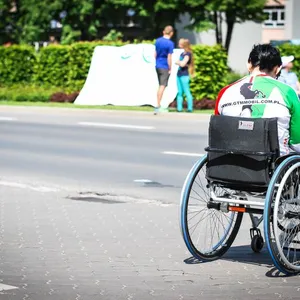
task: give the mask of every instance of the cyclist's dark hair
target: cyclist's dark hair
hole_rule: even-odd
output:
[[[253,48],[249,55],[248,62],[252,64],[253,68],[259,66],[260,71],[265,71],[269,72],[273,70],[274,67],[283,65],[282,64],[282,63],[279,49],[275,47],[270,44],[258,44],[253,46]]]

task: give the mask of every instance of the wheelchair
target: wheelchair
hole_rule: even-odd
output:
[[[180,225],[182,236],[187,248],[193,256],[201,261],[211,261],[221,258],[231,246],[237,236],[244,214],[249,214],[252,225],[250,231],[251,247],[254,252],[261,252],[265,243],[274,264],[279,271],[287,275],[294,275],[300,272],[300,154],[294,153],[284,156],[280,156],[280,152],[276,118],[252,118],[221,116],[211,116],[209,126],[209,140],[205,155],[195,163],[187,176],[182,189],[180,205]],[[259,224],[263,224],[264,237],[259,228]]]

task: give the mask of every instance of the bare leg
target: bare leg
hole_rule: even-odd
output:
[[[160,84],[157,94],[157,106],[159,109],[163,95],[165,88],[165,86],[161,85]]]

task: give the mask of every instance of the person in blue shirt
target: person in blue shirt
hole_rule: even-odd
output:
[[[299,98],[300,92],[300,84],[297,76],[295,72],[292,71],[293,65],[294,56],[290,55],[292,56],[284,56],[280,59],[282,59],[282,68],[279,79],[278,80],[290,86],[295,90]]]
[[[172,60],[172,56],[174,48],[174,43],[171,39],[174,33],[173,27],[169,25],[164,28],[163,32],[163,36],[157,39],[155,43],[155,48],[156,70],[158,78],[159,86],[157,93],[157,105],[155,109],[155,115],[161,110],[161,102],[163,95],[164,91],[168,84],[169,77],[171,73]]]
[[[192,113],[193,109],[193,97],[190,90],[190,77],[194,75],[194,64],[193,55],[190,43],[188,39],[179,39],[179,48],[185,50],[181,54],[179,60],[175,63],[179,66],[177,74],[177,87],[178,91],[176,100],[177,102],[177,111],[180,112],[183,110],[183,95],[187,96],[186,97],[187,103],[187,111]]]

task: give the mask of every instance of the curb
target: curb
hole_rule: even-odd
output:
[[[124,114],[137,114],[151,116],[158,118],[162,117],[171,116],[191,118],[207,117],[211,116],[211,113],[194,113],[180,112],[182,113],[174,112],[163,112],[156,115],[151,111],[128,110],[108,109],[100,109],[88,108],[84,109],[68,107],[64,107],[38,106],[6,105],[0,105],[0,109],[14,110],[38,110],[45,111],[50,110],[63,111],[91,113],[95,113]]]

